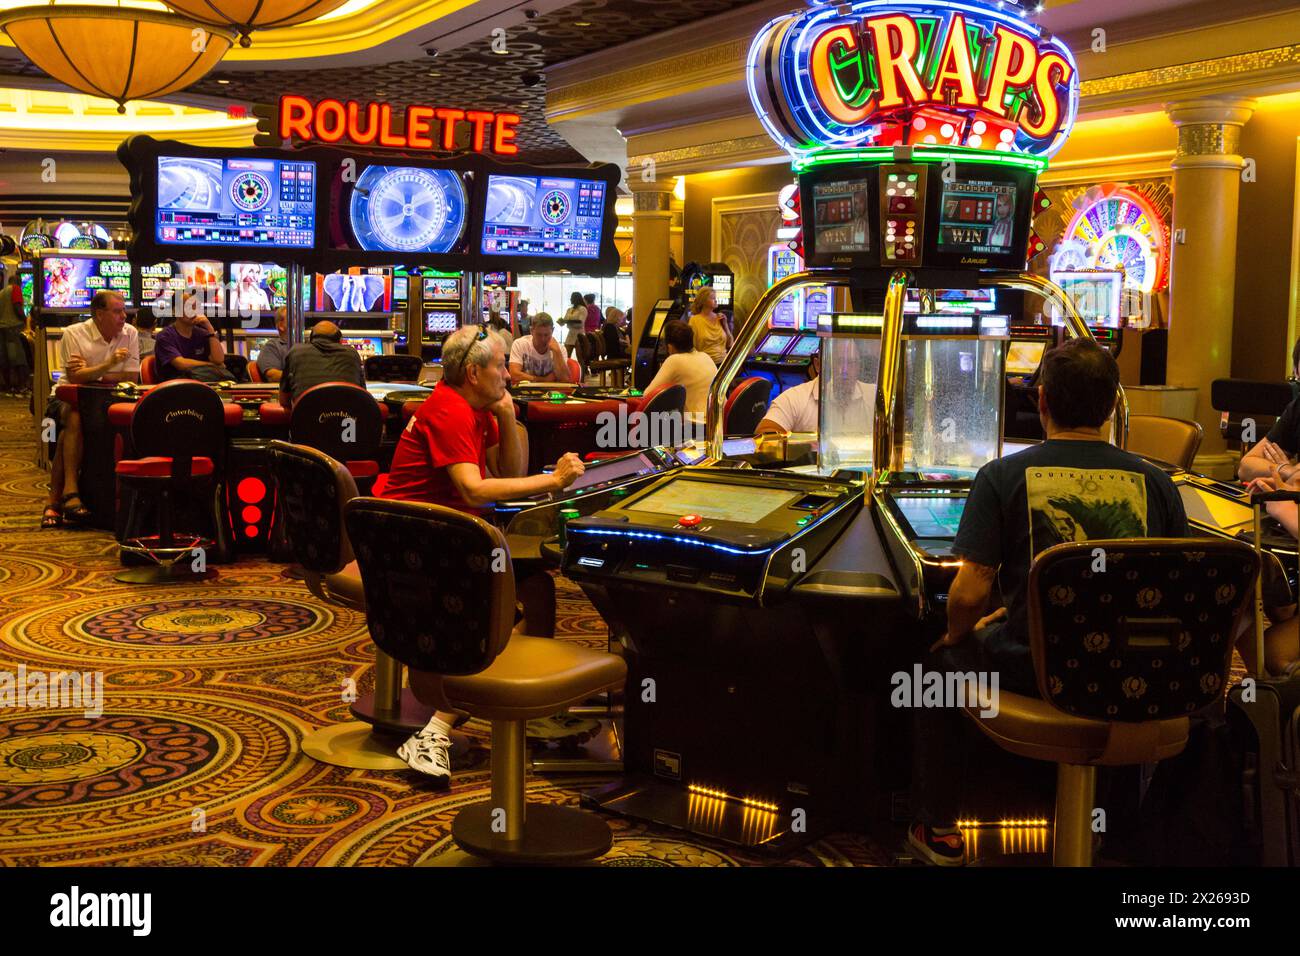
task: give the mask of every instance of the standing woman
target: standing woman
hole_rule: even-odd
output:
[[[572,356],[577,344],[579,335],[583,332],[588,315],[588,311],[582,294],[576,291],[571,294],[571,307],[564,315],[562,322],[567,329],[567,335],[564,343],[570,357]]]
[[[694,336],[694,344],[696,349],[706,354],[720,367],[733,341],[733,336],[723,317],[716,312],[717,300],[715,290],[708,285],[698,291],[694,299],[689,324]]]

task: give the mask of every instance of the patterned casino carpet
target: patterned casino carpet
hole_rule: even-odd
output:
[[[360,772],[319,764],[299,752],[303,733],[350,718],[338,690],[346,677],[366,691],[373,652],[361,615],[321,604],[277,565],[251,560],[221,568],[219,581],[185,588],[135,588],[114,583],[116,549],[109,533],[38,529],[45,475],[32,465],[26,402],[0,398],[0,670],[103,672],[104,713],[86,718],[81,709],[0,709],[0,865],[409,865],[449,848],[450,821],[461,807],[486,798],[489,788],[485,727],[468,724],[478,743],[457,768],[455,788],[432,792],[413,772]],[[729,847],[614,819],[615,845],[604,865],[732,866],[773,862]],[[815,844],[784,864],[808,866],[878,865],[888,861],[884,851],[857,837],[835,837]],[[559,581],[560,637],[603,647],[605,627],[576,586]],[[578,776],[529,778],[530,800],[572,804],[598,778]]]

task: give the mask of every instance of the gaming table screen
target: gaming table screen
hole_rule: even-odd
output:
[[[121,293],[128,307],[132,306],[132,266],[126,259],[100,259],[85,257],[48,257],[42,259],[43,277],[43,308],[49,310],[60,309],[83,310],[88,309],[96,292],[106,289]]]
[[[316,193],[317,177],[316,162],[256,159],[159,156],[157,170],[156,241],[162,245],[223,245],[271,248],[313,248],[316,243]]]
[[[955,539],[967,500],[965,496],[906,496],[898,495],[893,500],[919,539]]]
[[[657,491],[626,506],[626,510],[672,515],[696,514],[704,517],[746,524],[756,523],[800,497],[802,493],[785,489],[738,486],[719,487],[716,483],[686,480],[676,480]]]
[[[522,176],[506,176],[493,174],[488,177],[485,216],[481,240],[481,252],[487,255],[530,257],[598,259],[600,255],[605,211],[605,183],[601,181]]]
[[[658,468],[657,464],[644,452],[635,456],[605,463],[593,463],[577,481],[565,492],[569,494],[576,490],[588,488],[598,484],[626,477],[635,477],[654,473]]]

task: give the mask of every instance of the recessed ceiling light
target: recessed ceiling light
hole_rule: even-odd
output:
[[[439,77],[443,75],[439,72],[429,72],[427,75],[431,77]]]
[[[227,79],[218,79],[216,83],[223,85],[228,85],[231,81]]]
[[[593,24],[589,21],[575,21],[573,25],[577,27],[587,27]]]

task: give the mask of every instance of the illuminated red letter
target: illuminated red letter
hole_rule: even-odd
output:
[[[315,114],[315,126],[318,137],[324,142],[335,143],[342,139],[347,129],[347,123],[345,107],[340,101],[333,99],[326,99],[317,104]]]
[[[810,63],[814,89],[818,99],[829,115],[838,122],[847,126],[854,126],[863,122],[876,108],[870,99],[860,107],[855,108],[846,103],[842,95],[832,67],[832,48],[837,43],[842,45],[846,52],[858,54],[858,62],[861,66],[861,53],[857,38],[849,26],[840,26],[828,30],[821,34],[814,43],[810,52]],[[862,78],[865,85],[866,77],[864,71]]]
[[[519,151],[518,146],[513,143],[517,132],[515,128],[522,118],[517,114],[507,113],[502,113],[497,115],[494,127],[493,151],[500,155],[516,155]]]
[[[945,45],[940,58],[934,87],[930,97],[932,101],[945,102],[945,85],[955,84],[958,92],[957,104],[969,107],[978,106],[979,100],[974,78],[965,18],[959,14],[954,14]]]
[[[359,115],[360,104],[354,100],[347,103],[349,139],[353,142],[362,145],[372,143],[378,134],[378,124],[377,119],[378,105],[374,103],[366,104],[366,129],[363,134],[360,124]]]
[[[1037,96],[1041,106],[1041,120],[1037,123],[1032,122],[1027,114],[1030,111],[1023,111],[1020,124],[1025,131],[1036,138],[1043,138],[1055,132],[1061,120],[1060,104],[1056,89],[1059,84],[1070,84],[1074,71],[1067,59],[1055,52],[1045,55],[1039,63],[1034,83]],[[1052,76],[1054,72],[1059,74],[1054,81]]]
[[[443,150],[451,150],[455,148],[455,123],[465,118],[465,111],[455,109],[441,108],[436,111],[436,115],[443,122],[442,135]]]
[[[380,145],[387,147],[394,147],[401,148],[407,145],[406,137],[395,135],[392,130],[392,107],[388,104],[384,104],[379,107],[380,119],[380,130],[379,137]]]
[[[915,69],[914,62],[919,46],[919,32],[914,21],[906,15],[899,14],[868,20],[868,26],[872,34],[877,59],[881,89],[878,109],[887,110],[909,103],[913,104],[926,102],[928,94]],[[905,88],[906,99],[900,89],[899,80]]]
[[[312,140],[311,118],[313,111],[311,102],[305,97],[294,95],[281,96],[280,108],[279,135],[282,140],[296,137],[304,141]]]
[[[411,148],[433,149],[433,142],[429,136],[430,124],[434,116],[434,110],[426,106],[411,106],[407,112],[407,125],[406,136]]]
[[[496,114],[489,112],[471,111],[466,114],[466,118],[474,124],[472,146],[475,152],[483,152],[485,147],[485,135],[486,125],[494,120]]]
[[[1003,117],[1007,117],[1005,100],[1008,89],[1025,86],[1035,74],[1037,51],[1033,41],[1000,25],[995,30],[997,49],[987,92],[983,104],[983,109]]]

